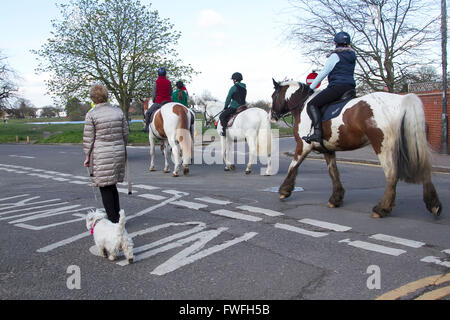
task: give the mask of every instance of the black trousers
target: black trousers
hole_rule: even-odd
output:
[[[148,125],[150,120],[149,118],[152,113],[160,108],[163,105],[156,103],[155,103],[149,108],[148,109],[145,114],[145,121],[146,125]]]
[[[355,88],[351,85],[336,85],[334,86],[330,86],[323,90],[311,100],[308,102],[307,109],[307,113],[311,118],[310,111],[310,107],[317,107],[323,115],[324,110],[324,106],[332,102],[340,99],[344,93]]]
[[[100,187],[100,191],[104,207],[109,220],[114,223],[118,223],[120,218],[119,211],[120,213],[120,207],[119,196],[118,191],[116,185],[112,185],[110,186]]]
[[[223,130],[224,131],[225,131],[228,123],[228,121],[231,117],[236,111],[237,109],[229,107],[222,112],[219,117]]]

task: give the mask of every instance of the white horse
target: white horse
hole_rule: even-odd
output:
[[[193,135],[195,116],[193,112],[184,106],[178,103],[167,103],[158,110],[155,113],[149,127],[150,157],[150,171],[155,171],[154,161],[155,143],[156,138],[162,141],[162,149],[165,159],[164,173],[169,173],[170,171],[168,158],[171,150],[172,152],[172,159],[174,163],[173,177],[178,177],[180,164],[183,164],[183,172],[185,175],[189,173],[188,165],[191,164],[191,160],[193,153]]]
[[[267,176],[271,174],[271,138],[272,140],[270,121],[268,113],[262,109],[258,108],[250,108],[236,115],[233,125],[226,130],[226,137],[220,136],[222,151],[222,157],[225,163],[225,171],[235,170],[234,164],[230,161],[229,156],[231,152],[231,148],[234,141],[242,141],[246,140],[249,147],[249,160],[245,172],[246,174],[250,174],[252,165],[257,154],[267,157],[267,168],[265,174]],[[220,114],[224,107],[224,103],[213,101],[207,101],[205,107],[205,119],[207,124],[217,120],[217,131],[219,135],[222,130],[222,126],[219,120]]]

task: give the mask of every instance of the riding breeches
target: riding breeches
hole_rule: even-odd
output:
[[[229,120],[231,117],[236,111],[236,109],[234,108],[228,107],[230,108],[225,109],[221,114],[219,118],[222,126],[223,130],[226,130],[227,125]]]

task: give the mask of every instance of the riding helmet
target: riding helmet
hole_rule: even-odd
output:
[[[241,73],[237,72],[233,74],[231,78],[231,79],[239,82],[243,80],[243,77]]]
[[[351,39],[349,34],[345,32],[340,32],[335,35],[334,40],[335,43],[341,45],[350,45],[350,41]]]
[[[158,69],[158,76],[166,76],[167,73],[165,68],[163,67],[162,67]]]
[[[182,81],[178,81],[176,84],[176,86],[178,89],[182,89],[184,87],[184,83]]]

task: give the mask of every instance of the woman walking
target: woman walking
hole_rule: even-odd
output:
[[[84,163],[84,167],[90,167],[92,180],[94,186],[99,187],[104,207],[109,220],[114,223],[118,223],[119,219],[120,205],[118,192],[116,186],[118,182],[123,182],[125,174],[126,154],[126,146],[129,133],[129,129],[127,121],[121,109],[108,103],[108,90],[102,85],[94,85],[90,91],[90,97],[96,106],[86,114],[83,138],[83,149],[86,156]]]

